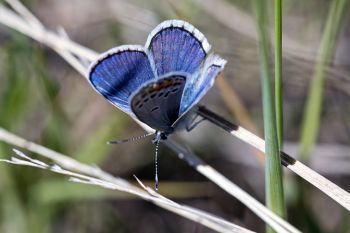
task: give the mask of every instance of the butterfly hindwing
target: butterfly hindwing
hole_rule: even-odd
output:
[[[207,93],[214,83],[215,79],[218,75],[223,69],[227,61],[216,55],[211,54],[206,60],[202,67],[200,72],[193,74],[187,81],[184,91],[183,97],[180,106],[180,115],[181,115],[188,111],[192,107],[200,101],[203,96]]]
[[[89,79],[94,88],[115,106],[127,113],[132,115],[128,100],[131,94],[135,92],[142,84],[154,78],[154,76],[147,53],[142,46],[130,45],[122,46],[112,49],[101,55],[99,59],[95,63],[91,65],[89,72]]]
[[[153,59],[155,69],[158,76],[161,76],[170,72],[185,72],[191,74],[198,70],[200,66],[205,59],[210,49],[210,45],[204,35],[189,23],[179,20],[169,20],[160,24],[152,31],[147,40],[146,45],[150,53],[150,55]]]
[[[131,109],[138,119],[153,128],[163,132],[170,133],[173,131],[172,124],[178,119],[181,100],[186,81],[186,74],[172,73],[153,81],[149,82],[143,86],[131,97],[130,101]]]

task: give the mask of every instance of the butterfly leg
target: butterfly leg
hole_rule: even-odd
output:
[[[204,118],[199,116],[200,115],[196,114],[186,127],[186,129],[188,132],[192,130],[199,124],[206,119]],[[199,119],[198,119],[199,117],[201,118]]]

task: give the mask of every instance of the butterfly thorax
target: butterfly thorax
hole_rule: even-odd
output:
[[[152,143],[155,144],[159,143],[161,140],[166,140],[168,136],[169,135],[165,133],[160,131],[156,131],[155,136],[152,140]]]

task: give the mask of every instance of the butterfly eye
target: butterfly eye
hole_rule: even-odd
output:
[[[149,101],[149,98],[145,98],[143,102],[145,103]]]
[[[150,97],[152,100],[156,95],[156,93],[153,93]]]

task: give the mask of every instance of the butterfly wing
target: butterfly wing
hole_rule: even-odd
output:
[[[159,77],[170,72],[185,72],[191,74],[198,70],[200,66],[205,59],[210,49],[210,45],[204,35],[192,25],[186,22],[179,20],[168,20],[157,26],[149,35],[146,43],[146,47],[149,51],[154,63],[153,65]]]
[[[162,23],[155,28],[148,37],[146,44],[146,49],[141,46],[126,45],[112,49],[101,55],[97,61],[92,64],[89,70],[89,79],[92,86],[111,103],[133,117],[137,118],[155,129],[166,131],[172,130],[171,125],[201,99],[212,86],[217,75],[223,68],[226,61],[215,55],[207,56],[211,46],[202,33],[188,23],[180,20],[170,20]]]
[[[149,82],[140,88],[134,95],[130,97],[130,101],[131,109],[138,119],[155,129],[167,133],[171,133],[173,130],[172,125],[178,119],[181,99],[185,85],[187,74],[181,73],[171,73],[154,81]]]
[[[187,80],[182,100],[180,106],[180,115],[182,115],[188,111],[192,107],[199,102],[202,97],[207,93],[209,89],[213,86],[215,79],[218,75],[223,69],[227,61],[218,56],[211,54],[206,60],[203,66],[200,70],[201,71],[192,75]]]
[[[142,46],[132,45],[124,45],[110,50],[100,56],[98,60],[91,65],[89,71],[89,80],[92,86],[111,103],[128,114],[134,116],[129,105],[129,97],[134,92],[144,83],[150,80],[154,79],[154,74],[149,61],[148,56],[145,50]]]

